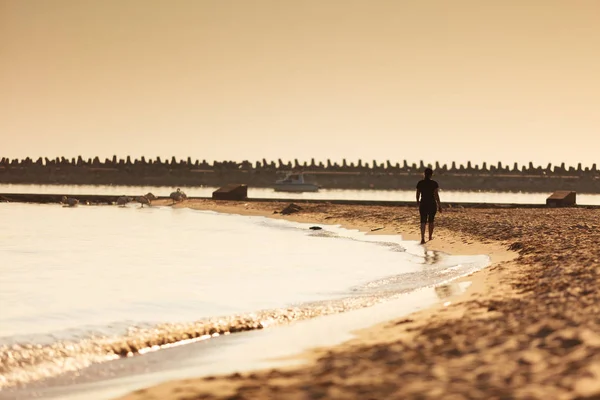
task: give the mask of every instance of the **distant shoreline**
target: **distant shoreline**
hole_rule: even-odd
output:
[[[62,196],[75,197],[79,200],[81,204],[100,205],[113,205],[121,195],[79,194],[68,194],[63,193],[57,194],[35,193],[0,193],[0,202],[31,203],[43,204],[52,203],[61,203]],[[298,198],[294,199],[288,198],[247,198],[242,202],[263,203],[293,202],[301,204],[328,204],[364,206],[407,207],[414,207],[414,201],[363,200],[339,199],[308,199]],[[521,208],[534,209],[544,209],[548,208],[545,204],[499,203],[457,202],[451,202],[443,201],[444,208],[462,208],[517,209]],[[187,201],[212,201],[211,197],[197,197],[189,196]],[[157,196],[159,203],[155,204],[170,204],[169,197],[165,196]],[[600,208],[600,205],[577,205],[570,208]]]

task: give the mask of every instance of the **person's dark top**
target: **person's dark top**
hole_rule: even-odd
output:
[[[435,194],[434,195],[435,189],[440,188],[437,182],[433,180],[429,179],[424,179],[419,181],[417,185],[417,189],[421,192],[421,198],[420,200],[422,204],[433,205],[434,207],[436,203]]]

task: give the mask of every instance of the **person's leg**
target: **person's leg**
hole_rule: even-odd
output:
[[[429,234],[429,240],[432,240],[433,236],[434,228],[434,221],[436,212],[435,208],[432,210],[431,210],[428,216]]]
[[[420,218],[421,226],[420,224],[421,234],[421,244],[425,244],[425,234],[427,219],[427,209],[421,205],[419,209],[420,213]]]

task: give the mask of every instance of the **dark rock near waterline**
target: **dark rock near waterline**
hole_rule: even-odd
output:
[[[283,215],[287,215],[291,214],[296,213],[302,210],[302,207],[299,206],[293,203],[290,203],[287,207],[282,210],[281,213]]]
[[[218,200],[242,200],[247,199],[247,191],[248,187],[244,184],[229,184],[220,188],[212,193],[212,198]]]

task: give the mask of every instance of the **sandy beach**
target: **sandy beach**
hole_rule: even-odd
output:
[[[170,382],[131,393],[122,399],[273,399],[277,398],[378,399],[433,398],[456,399],[476,398],[569,399],[600,398],[600,210],[581,208],[549,209],[529,209],[517,208],[495,209],[447,208],[439,217],[434,240],[425,245],[430,249],[455,254],[489,254],[493,262],[490,267],[467,278],[472,284],[466,293],[429,309],[358,332],[356,338],[337,347],[317,349],[301,356],[307,359],[305,366]],[[418,212],[415,208],[316,204],[299,204],[301,210],[288,216],[280,213],[289,203],[217,202],[206,200],[191,200],[175,206],[240,214],[268,216],[318,224],[336,224],[373,233],[400,234],[407,239],[416,239],[418,234]]]

